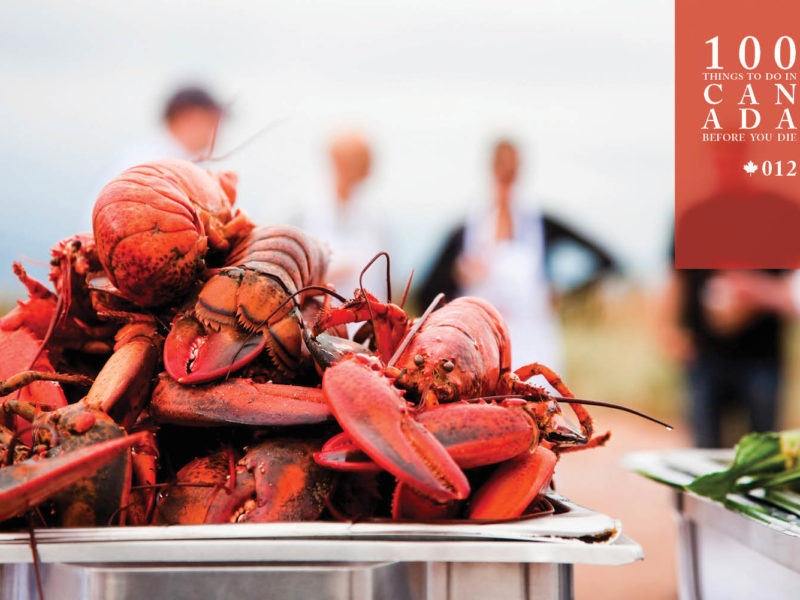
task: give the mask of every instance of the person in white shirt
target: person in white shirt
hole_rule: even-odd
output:
[[[451,299],[456,296],[471,295],[483,297],[495,305],[507,322],[511,337],[512,355],[516,364],[539,362],[558,370],[563,366],[560,334],[552,306],[545,268],[545,245],[542,215],[538,210],[521,210],[515,198],[514,188],[519,168],[519,153],[513,142],[502,140],[495,145],[492,163],[494,187],[490,205],[469,219],[464,226],[454,233],[421,290],[420,297],[425,300],[442,291]]]
[[[163,117],[164,127],[157,135],[129,148],[119,155],[103,169],[97,192],[110,180],[126,169],[141,163],[163,158],[179,158],[189,160],[204,159],[210,151],[224,112],[221,104],[206,90],[200,87],[192,86],[179,89],[166,101]]]
[[[368,143],[362,135],[354,132],[348,132],[336,136],[331,142],[329,152],[332,168],[332,181],[333,193],[324,201],[314,205],[307,213],[303,227],[321,240],[329,244],[331,256],[327,279],[343,295],[350,297],[358,285],[359,273],[379,251],[387,250],[385,230],[374,208],[362,194],[363,186],[370,173],[372,162],[372,154]],[[364,281],[366,290],[385,301],[386,287],[385,269],[383,264],[376,264],[367,274]]]

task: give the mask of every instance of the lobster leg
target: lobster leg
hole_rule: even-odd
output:
[[[135,434],[99,443],[57,456],[46,458],[34,458],[0,469],[0,521],[6,520],[40,504],[52,496],[82,479],[93,474],[100,468],[143,439],[142,434]]]
[[[516,369],[515,373],[522,381],[526,381],[536,375],[542,375],[547,381],[561,396],[569,398],[575,397],[566,385],[565,385],[560,376],[547,366],[537,363],[532,363]],[[593,421],[587,410],[581,404],[571,404],[572,409],[579,421],[587,438],[591,438],[593,431]]]
[[[331,413],[320,389],[268,383],[257,383],[249,379],[236,378],[200,386],[184,386],[164,373],[159,377],[151,398],[150,413],[158,422],[195,426],[217,426],[229,424],[264,426],[283,426],[320,423],[331,418]]]
[[[474,519],[495,520],[519,517],[535,498],[546,489],[551,480],[558,457],[553,451],[543,446],[539,446],[532,452],[526,452],[500,465],[490,478],[476,493],[473,498],[469,518]]]
[[[84,401],[86,406],[114,415],[117,422],[125,428],[131,428],[149,397],[151,381],[159,356],[161,339],[152,324],[145,323],[127,325],[121,329],[117,336],[115,351],[102,368]]]
[[[465,499],[469,494],[469,484],[464,474],[439,441],[417,421],[399,389],[393,386],[391,380],[380,372],[380,362],[360,355],[355,355],[327,369],[323,376],[322,389],[330,408],[340,425],[360,448],[380,466],[421,493],[438,502],[445,502],[455,499]]]
[[[159,454],[154,431],[142,431],[144,438],[142,443],[133,448],[131,458],[132,470],[135,480],[138,484],[137,489],[130,489],[131,506],[127,512],[127,524],[142,525],[148,524],[149,518],[155,507],[158,489],[156,485],[157,465]]]
[[[371,320],[373,324],[375,341],[378,350],[378,354],[384,363],[388,362],[405,335],[408,327],[408,316],[401,308],[391,303],[382,303],[369,293],[362,294],[359,292],[354,299],[336,308],[324,310],[319,317],[313,327],[313,332],[315,336],[332,327],[352,323]]]

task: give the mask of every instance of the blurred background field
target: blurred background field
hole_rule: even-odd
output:
[[[566,376],[576,395],[590,395],[594,399],[633,406],[666,420],[682,419],[685,406],[683,395],[684,383],[682,367],[666,354],[659,339],[661,298],[657,287],[636,286],[620,280],[610,280],[588,293],[565,298],[558,302],[558,312],[563,330],[567,365]],[[785,388],[783,392],[780,415],[780,429],[800,427],[800,348],[800,328],[796,322],[788,325],[784,342],[787,354]],[[732,445],[746,432],[744,423],[734,415],[727,432],[728,445]]]

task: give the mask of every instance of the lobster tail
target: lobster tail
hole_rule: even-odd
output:
[[[99,194],[93,213],[93,226],[100,260],[111,281],[123,297],[139,306],[157,306],[173,301],[187,292],[196,281],[205,266],[204,259],[209,246],[223,250],[228,249],[229,241],[225,236],[225,224],[230,221],[234,194],[235,178],[213,176],[190,162],[174,159],[164,159],[130,168],[107,184]]]

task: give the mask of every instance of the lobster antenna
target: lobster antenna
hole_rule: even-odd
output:
[[[19,254],[18,257],[19,262],[23,262],[37,267],[44,268],[48,268],[51,266],[49,261],[44,261],[40,259],[24,254]]]
[[[221,121],[221,114],[219,119],[218,117],[217,119],[212,133],[212,137],[209,145],[208,150],[203,160],[209,160],[213,155],[218,134],[219,130],[219,126]],[[231,102],[227,105],[230,106]]]
[[[7,444],[6,449],[5,466],[9,466],[13,464],[14,453],[17,446],[21,444],[21,437],[26,433],[32,431],[33,425],[15,430],[12,434]]]
[[[363,283],[363,278],[367,270],[374,264],[376,260],[382,256],[386,259],[387,296],[387,303],[391,303],[390,261],[389,253],[385,251],[381,251],[373,257],[361,271],[359,277],[359,288],[362,296],[366,302],[368,311],[370,315],[370,322],[373,328],[373,336],[375,336],[375,320],[373,310],[371,304],[367,298],[367,295]],[[377,336],[376,338],[376,347],[377,345]]]
[[[405,349],[429,316],[438,305],[444,297],[444,293],[439,293],[430,304],[408,332],[407,333],[394,353],[387,363],[387,367],[392,366],[400,356]]]
[[[671,425],[645,413],[629,407],[612,403],[600,401],[596,401],[576,398],[554,397],[557,402],[571,404],[581,404],[609,408],[618,410],[630,413],[660,425],[671,431],[675,428]]]
[[[212,134],[211,142],[205,155],[201,155],[193,162],[200,162],[208,160],[212,157],[215,146],[221,119],[217,119]],[[224,105],[222,112],[223,113],[231,108],[236,100],[236,96]]]
[[[614,409],[630,413],[660,425],[671,431],[674,427],[665,422],[632,408],[612,403],[600,401],[575,398],[569,398],[558,396],[550,396],[551,399],[559,403],[576,404],[581,404],[589,406],[596,406]],[[517,398],[526,399],[526,396],[521,394],[508,394],[506,395],[483,396],[474,400],[498,400],[512,398]]]
[[[28,518],[29,545],[31,550],[33,561],[35,577],[39,600],[44,600],[42,581],[40,570],[40,560],[34,528],[33,521],[31,514],[34,511],[29,511]]]
[[[401,299],[400,308],[403,309],[413,279],[414,273],[414,269],[412,268],[410,275],[407,282]]]
[[[347,302],[346,298],[334,291],[324,286],[316,285],[310,285],[296,291],[288,296],[285,300],[280,303],[276,309],[259,324],[259,328],[269,323],[269,322],[275,315],[279,313],[282,308],[297,296],[308,291],[318,291],[331,296],[343,303]]]
[[[361,291],[365,296],[365,292],[363,284],[363,277],[368,270],[380,257],[384,257],[386,260],[386,275],[387,297],[387,302],[391,304],[392,298],[391,290],[390,267],[390,257],[387,251],[381,251],[372,258],[362,270],[359,276],[359,286]]]
[[[211,156],[210,153],[213,149],[213,144],[216,138],[216,128],[212,140],[212,146],[209,152],[204,156],[197,157],[193,162],[218,162],[226,159],[238,152],[257,140],[271,130],[289,120],[289,116],[284,116],[267,123],[248,138],[227,152],[216,156]]]
[[[45,334],[34,357],[29,364],[28,371],[33,370],[36,363],[43,354],[53,335],[57,324],[66,319],[69,308],[70,300],[66,298],[66,295],[71,294],[72,284],[71,280],[72,276],[72,266],[70,260],[62,256],[61,258],[62,266],[62,287],[57,296],[56,306],[50,320]],[[21,389],[16,392],[14,399],[20,400]]]

